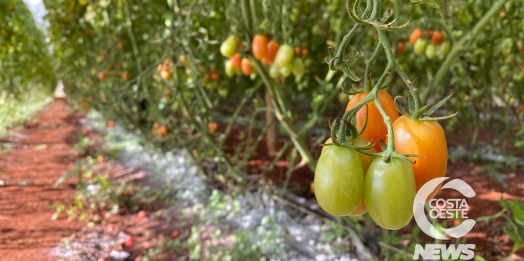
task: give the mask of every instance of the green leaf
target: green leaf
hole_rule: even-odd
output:
[[[520,236],[514,231],[509,227],[505,226],[507,227],[504,227],[504,229],[505,233],[509,236],[511,240],[515,242],[519,242],[520,240]]]
[[[510,206],[514,216],[515,220],[519,225],[524,226],[524,210],[514,201],[512,202],[511,202]]]
[[[424,117],[428,117],[430,116],[438,109],[443,105],[452,97],[454,93],[451,93],[450,95],[443,99],[426,111],[423,115]]]

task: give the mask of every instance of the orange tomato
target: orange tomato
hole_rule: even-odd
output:
[[[246,58],[244,58],[243,60],[242,58],[241,69],[242,73],[247,76],[249,76],[252,72],[252,66],[250,60]]]
[[[161,78],[165,80],[170,80],[172,77],[172,72],[170,71],[164,70],[163,69],[160,73]]]
[[[252,50],[254,57],[258,60],[260,60],[265,57],[267,53],[267,49],[268,41],[267,37],[263,35],[255,35],[252,42]]]
[[[443,39],[444,38],[442,33],[438,31],[433,31],[432,40],[433,45],[436,46],[440,45],[442,43]]]
[[[302,49],[299,47],[295,47],[295,55],[300,56],[302,52]]]
[[[164,137],[169,133],[168,129],[164,126],[161,126],[158,130],[158,136],[163,137]]]
[[[417,40],[421,37],[422,37],[422,32],[419,28],[415,28],[412,32],[409,38],[409,41],[413,46]]]
[[[216,132],[218,129],[218,127],[217,123],[213,122],[209,122],[211,123],[208,123],[208,129],[212,132]]]
[[[393,124],[395,143],[395,150],[400,153],[405,154],[417,154],[426,158],[412,158],[417,162],[411,165],[415,175],[416,187],[417,191],[428,181],[436,178],[445,176],[446,172],[448,157],[448,153],[446,139],[443,129],[439,123],[435,121],[415,121],[405,116],[400,116]],[[433,198],[440,189],[440,185],[430,195],[427,200]]]
[[[360,131],[366,121],[366,115],[368,118],[366,128],[361,135],[362,136],[375,143],[374,147],[377,152],[382,152],[380,140],[386,141],[387,137],[387,127],[381,114],[373,101],[368,104],[368,117],[366,114],[366,106],[362,107],[356,114],[356,128]],[[390,94],[384,90],[380,90],[378,94],[378,98],[386,113],[391,119],[393,123],[399,116],[398,112],[394,104],[394,101]],[[354,107],[362,101],[369,94],[366,92],[354,95],[347,104],[346,111]]]
[[[402,54],[404,51],[405,47],[404,42],[398,42],[397,49],[398,54]]]
[[[308,49],[304,49],[306,48],[302,49],[302,56],[303,58],[307,58],[309,54],[309,53]]]
[[[267,65],[272,64],[274,60],[277,52],[280,47],[280,44],[277,42],[272,40],[268,43],[267,48],[266,56],[261,59],[262,63],[266,64]]]
[[[215,72],[211,74],[211,79],[214,81],[219,81],[220,79],[220,77],[218,73],[216,72]]]
[[[164,61],[162,65],[161,70],[166,71],[168,71],[170,67],[171,63],[171,61],[167,59],[165,60]]]
[[[106,78],[106,74],[103,72],[99,72],[98,75],[98,77],[100,81],[104,81]]]
[[[129,78],[129,73],[126,71],[124,71],[121,76],[122,80],[127,81]]]
[[[234,55],[229,58],[234,68],[240,69],[241,67],[241,57],[239,53],[235,53]]]

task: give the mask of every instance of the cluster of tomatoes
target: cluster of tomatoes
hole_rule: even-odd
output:
[[[154,123],[152,132],[153,134],[154,135],[160,137],[166,137],[169,132],[168,128],[165,126],[157,122],[155,123]]]
[[[445,175],[446,171],[448,155],[445,136],[441,125],[435,121],[414,120],[408,116],[400,116],[395,107],[394,100],[385,90],[381,90],[377,96],[384,110],[393,122],[393,128],[395,140],[395,150],[402,154],[416,154],[425,157],[421,158],[415,158],[416,162],[412,164],[405,160],[393,157],[386,163],[384,158],[376,157],[361,153],[354,149],[333,144],[331,139],[327,140],[317,164],[313,186],[318,203],[327,213],[336,216],[357,216],[368,212],[373,219],[378,225],[387,229],[400,229],[409,223],[413,216],[413,206],[416,193],[427,181]],[[356,114],[356,126],[357,130],[365,129],[358,138],[346,141],[359,147],[371,142],[375,144],[366,152],[382,152],[381,141],[387,142],[387,129],[383,118],[374,102],[369,102],[367,108],[361,108]],[[367,97],[368,93],[364,92],[352,96],[345,110],[350,110]],[[441,187],[437,187],[427,199],[433,198]]]
[[[425,55],[428,59],[432,60],[438,55],[438,59],[442,59],[447,55],[451,48],[451,44],[449,40],[446,40],[446,36],[442,32],[434,30],[423,31],[416,27],[411,33],[409,38],[409,42],[413,47],[413,52],[417,55]],[[405,46],[404,42],[399,42],[397,48],[398,55],[404,53]]]
[[[309,51],[305,48],[298,47],[294,48],[287,44],[280,45],[276,40],[269,40],[267,36],[263,35],[255,35],[252,41],[251,51],[254,58],[260,61],[264,64],[270,66],[269,73],[272,78],[277,79],[281,77],[287,77],[293,74],[297,77],[302,77],[305,71],[305,67],[303,59],[309,55]],[[242,44],[236,36],[229,36],[222,44],[220,48],[221,54],[230,59],[225,62],[225,72],[228,77],[241,73],[247,76],[256,73],[248,57],[242,58],[238,50]]]
[[[171,67],[171,61],[166,59],[163,63],[158,66],[157,70],[159,73],[161,78],[166,81],[171,79],[172,78],[173,70]]]

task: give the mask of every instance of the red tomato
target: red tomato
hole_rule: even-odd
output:
[[[147,217],[147,213],[143,210],[139,211],[137,215],[139,219],[143,219]]]
[[[258,60],[260,60],[265,57],[267,53],[267,49],[268,41],[267,37],[263,35],[255,35],[252,42],[252,50],[254,57]]]
[[[400,153],[405,154],[417,154],[426,158],[412,158],[417,162],[414,164],[410,164],[415,174],[416,187],[417,191],[428,181],[432,179],[445,176],[446,172],[448,157],[448,153],[446,140],[444,132],[440,124],[435,121],[415,121],[405,116],[400,116],[393,124],[395,143],[395,150]],[[434,197],[440,189],[440,185],[428,198],[428,200]]]
[[[380,140],[386,141],[387,137],[387,127],[381,114],[373,101],[368,104],[368,116],[366,128],[361,135],[362,136],[375,143],[375,150],[378,152],[382,152]],[[380,90],[378,94],[378,98],[386,113],[391,119],[393,123],[399,116],[399,114],[395,107],[393,98],[384,90]],[[354,107],[362,101],[369,93],[365,92],[354,95],[347,104],[346,111]],[[356,113],[357,126],[356,124],[357,130],[361,130],[366,120],[366,107],[364,106]]]
[[[277,52],[280,47],[280,44],[277,42],[273,40],[268,43],[267,48],[266,56],[262,58],[261,62],[267,65],[271,64],[274,60]]]
[[[397,52],[398,54],[402,54],[404,51],[405,47],[404,42],[398,42],[397,48]]]
[[[419,28],[415,28],[412,32],[409,38],[409,41],[413,46],[417,40],[421,37],[422,37],[422,32]]]
[[[442,33],[438,31],[433,31],[432,40],[432,44],[435,46],[437,46],[441,44],[443,40],[443,38],[444,38]]]

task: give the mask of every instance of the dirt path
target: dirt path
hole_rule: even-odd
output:
[[[12,261],[22,260],[56,260],[57,256],[52,256],[52,248],[60,243],[60,239],[70,235],[82,227],[82,223],[68,221],[63,217],[57,220],[51,220],[52,215],[55,211],[54,204],[62,203],[73,199],[75,191],[74,186],[74,179],[69,179],[56,188],[52,186],[61,176],[74,166],[75,158],[72,149],[79,131],[80,126],[77,118],[71,117],[71,111],[67,103],[62,100],[56,100],[47,106],[38,116],[36,124],[31,124],[20,130],[11,130],[11,135],[5,140],[0,140],[0,144],[8,144],[12,147],[9,152],[0,152],[0,185],[0,213],[0,259]]]

